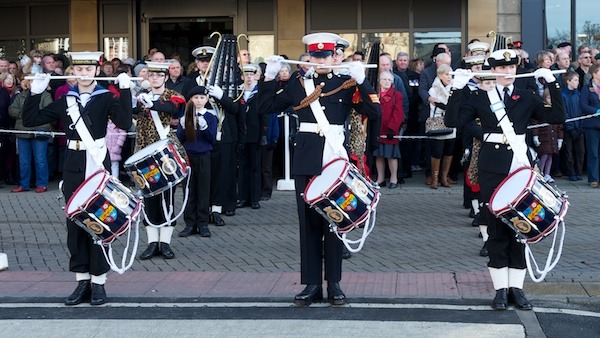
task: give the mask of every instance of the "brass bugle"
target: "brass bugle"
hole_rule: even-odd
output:
[[[488,77],[493,76],[497,77],[514,78],[518,78],[533,77],[535,73],[526,73],[513,75],[513,74],[498,73],[486,72],[470,72],[467,74],[474,76],[479,76]],[[566,69],[561,69],[563,70],[552,70],[551,73],[554,74],[559,74],[566,73]],[[455,75],[460,74],[462,73],[454,72],[449,72],[450,75]]]
[[[89,77],[85,76],[67,75],[59,75],[55,76],[51,76],[50,78],[51,80],[58,79],[62,80],[65,79],[74,79],[91,80],[110,81],[114,81],[118,78],[116,77]],[[130,80],[135,81],[144,81],[145,79],[141,77],[130,77]],[[27,76],[23,79],[28,80],[34,80],[38,78],[40,78],[36,76]]]
[[[347,64],[343,63],[338,65],[327,65],[316,63],[300,61],[292,60],[287,60],[285,59],[281,62],[292,64],[314,66],[318,68],[347,68],[351,65]],[[365,68],[377,68],[378,65],[374,64],[363,64]]]

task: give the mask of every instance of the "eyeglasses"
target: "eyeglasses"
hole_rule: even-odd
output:
[[[167,76],[163,73],[151,73],[147,76],[150,77],[156,77],[161,78]]]
[[[583,56],[580,58],[585,59],[591,59],[591,56]]]

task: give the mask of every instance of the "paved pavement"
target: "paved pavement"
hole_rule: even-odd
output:
[[[381,301],[431,301],[439,299],[457,303],[488,304],[494,292],[486,268],[487,259],[477,255],[482,243],[475,228],[471,228],[467,209],[462,208],[462,188],[457,186],[434,190],[423,184],[422,173],[418,173],[398,189],[382,188],[382,198],[378,208],[377,225],[363,249],[344,262],[344,272],[341,284],[350,301],[374,299]],[[290,301],[294,294],[303,288],[299,283],[299,254],[297,220],[293,192],[277,191],[270,200],[261,202],[262,209],[238,209],[234,217],[225,217],[227,225],[223,227],[210,226],[212,237],[173,238],[172,246],[177,258],[170,260],[157,258],[147,261],[136,261],[131,269],[124,274],[110,273],[106,289],[112,299],[140,298],[199,299],[222,298]],[[17,194],[10,193],[10,186],[0,189],[0,250],[8,255],[10,269],[0,272],[0,299],[17,301],[22,300],[60,301],[74,289],[73,274],[68,272],[68,257],[62,200],[57,200],[58,190],[54,181],[47,193],[26,192]],[[543,283],[534,283],[527,277],[525,289],[531,301],[600,305],[600,261],[597,209],[600,189],[588,188],[585,179],[576,183],[558,178],[556,184],[569,194],[571,205],[567,218],[566,238],[561,260]],[[552,241],[547,239],[533,246],[538,262],[543,263]],[[144,229],[140,233],[140,252],[147,245]],[[184,227],[181,221],[175,231]]]

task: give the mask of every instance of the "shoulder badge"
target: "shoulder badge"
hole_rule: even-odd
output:
[[[377,95],[378,94],[369,94],[369,98],[370,98],[372,103],[374,103],[379,104],[380,103],[379,98]]]

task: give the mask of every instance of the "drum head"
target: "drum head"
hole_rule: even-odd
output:
[[[160,140],[149,145],[145,147],[128,158],[124,165],[129,165],[137,162],[153,154],[159,150],[165,148],[169,144],[170,140],[165,138],[164,140]]]
[[[523,192],[531,180],[531,178],[534,174],[530,168],[524,168],[516,171],[505,179],[496,189],[490,200],[490,208],[495,215],[510,204],[514,204],[516,200]]]
[[[79,210],[79,207],[84,206],[95,194],[98,189],[102,184],[106,176],[105,171],[101,170],[94,174],[81,184],[71,197],[65,207],[65,212],[68,216]]]
[[[346,160],[342,159],[338,159],[331,162],[324,167],[321,174],[313,178],[307,186],[304,197],[305,201],[310,202],[322,197],[323,193],[330,189],[336,182],[340,181],[340,178],[348,166]]]

